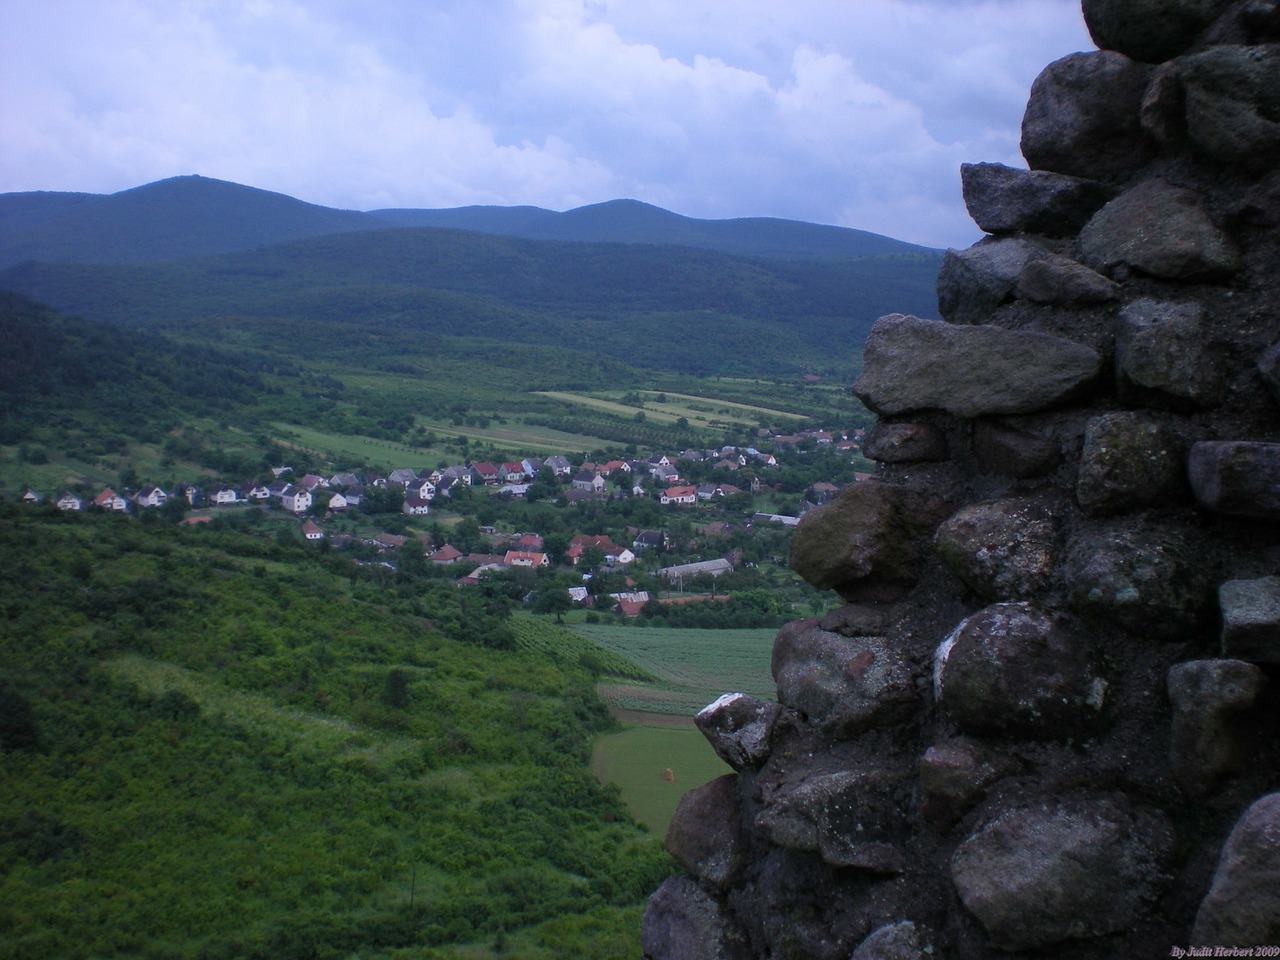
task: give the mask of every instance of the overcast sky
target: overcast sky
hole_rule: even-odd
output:
[[[934,246],[966,246],[979,236],[960,200],[959,163],[995,161],[1022,166],[1017,135],[1030,84],[1045,64],[1071,52],[1092,49],[1076,0],[0,0],[0,192],[38,190],[112,192],[170,176],[194,173],[278,191],[312,202],[350,209],[532,204],[558,210],[620,197],[636,198],[694,217],[774,216],[855,227]]]

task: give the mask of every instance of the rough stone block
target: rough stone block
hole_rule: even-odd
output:
[[[1015,763],[982,747],[977,741],[959,739],[929,747],[919,761],[918,771],[922,812],[928,822],[943,829],[950,827],[983,798],[989,786],[1013,770]]]
[[[1004,500],[972,504],[956,512],[938,528],[935,538],[938,553],[948,568],[986,601],[1029,599],[1047,586],[1055,565],[1058,543],[1058,518],[1048,502],[1039,498],[1011,498]]]
[[[849,960],[929,960],[937,955],[925,930],[911,921],[902,921],[875,929],[856,949]]]
[[[1080,246],[1085,264],[1105,273],[1123,267],[1158,278],[1179,281],[1203,281],[1224,278],[1237,272],[1241,264],[1239,249],[1229,235],[1214,223],[1202,195],[1157,178],[1143,181],[1103,207],[1089,222],[1080,234]]]
[[[1096,675],[1089,642],[1050,616],[1027,603],[1001,603],[986,608],[963,620],[937,648],[934,659],[934,693],[941,707],[963,732],[978,735],[1006,735],[1044,739],[1066,738],[1083,733],[1096,722],[1106,684]]]
[[[773,843],[788,849],[815,852],[830,866],[854,868],[880,873],[898,872],[906,862],[899,845],[906,823],[902,798],[904,778],[897,770],[862,768],[795,778],[765,796],[762,812],[756,818],[756,827]]]
[[[1227,656],[1257,663],[1280,664],[1280,577],[1274,577],[1229,581],[1219,586],[1218,595],[1222,618],[1222,653]]]
[[[1239,660],[1198,660],[1175,665],[1168,673],[1167,688],[1174,711],[1172,724],[1170,760],[1174,778],[1186,793],[1196,798],[1206,796],[1229,774],[1238,769],[1241,762],[1233,721],[1237,715],[1253,706],[1266,683],[1265,673],[1255,665]]]
[[[919,577],[919,563],[928,552],[928,538],[950,510],[942,499],[909,488],[869,480],[846,488],[832,501],[809,511],[795,529],[790,550],[790,566],[796,573],[818,589],[833,589],[849,601],[890,601],[903,597]]]
[[[1203,441],[1193,444],[1188,457],[1188,474],[1195,497],[1205,507],[1218,513],[1280,521],[1280,444],[1248,441]]]
[[[811,722],[836,728],[846,733],[901,721],[915,711],[918,701],[912,674],[898,652],[882,637],[846,637],[819,629],[814,620],[796,621],[783,627],[776,638],[772,656],[772,672],[777,684],[779,702],[801,714]]]
[[[866,436],[862,447],[864,455],[872,460],[888,463],[931,462],[945,461],[950,457],[945,433],[930,424],[914,423],[890,423],[878,422]]]
[[[1142,638],[1164,641],[1194,641],[1204,627],[1213,604],[1213,592],[1199,544],[1182,529],[1154,524],[1117,525],[1079,533],[1068,544],[1062,570],[1072,607],[1084,613],[1116,623]]]
[[[1007,810],[959,846],[951,861],[952,880],[965,908],[980,921],[996,946],[1006,950],[1034,950],[1073,939],[1093,937],[1124,930],[1160,892],[1157,881],[1172,846],[1172,832],[1163,817],[1134,810],[1120,801],[1104,798],[1076,805],[1044,806]]]
[[[1083,0],[1082,6],[1086,24],[1095,43],[1103,49],[1116,51],[1135,60],[1150,63],[1159,63],[1184,53],[1224,6],[1221,0]]]
[[[1082,510],[1092,515],[1103,515],[1155,504],[1165,504],[1185,494],[1182,466],[1182,451],[1175,437],[1159,421],[1139,413],[1120,411],[1101,415],[1090,420],[1086,427],[1076,486],[1076,498]]]
[[[1187,131],[1190,141],[1214,159],[1256,170],[1270,170],[1280,153],[1280,53],[1273,44],[1261,46],[1214,46],[1186,58],[1179,66],[1179,75],[1184,89]]]
[[[664,846],[681,867],[695,877],[723,890],[737,880],[744,866],[745,849],[740,822],[740,807],[737,776],[732,774],[720,777],[685,793],[674,812],[665,837]]]
[[[1066,307],[1081,307],[1111,302],[1119,298],[1119,286],[1108,278],[1069,258],[1056,255],[1046,255],[1027,263],[1019,277],[1015,290],[1018,297],[1038,303]]]
[[[695,715],[695,723],[720,758],[737,771],[759,768],[769,756],[774,727],[781,709],[777,702],[765,701],[740,693],[724,694]]]
[[[1052,236],[1073,236],[1095,212],[1114,195],[1114,188],[1097,181],[1043,171],[1023,170],[996,163],[961,164],[962,193],[970,215],[983,231],[994,234],[1028,232]]]
[[[937,278],[937,297],[940,314],[949,322],[960,324],[983,324],[997,307],[1011,300],[1019,278],[1027,264],[1045,253],[1042,249],[1023,240],[1006,238],[982,241],[963,251],[947,250]]]
[[[1191,936],[1193,943],[1232,945],[1273,946],[1280,944],[1280,793],[1271,793],[1254,802],[1240,818],[1232,829],[1223,848],[1210,888],[1198,910]]]
[[[1140,105],[1150,74],[1150,68],[1112,51],[1072,54],[1048,65],[1033,83],[1022,123],[1021,147],[1024,156],[1032,170],[1046,170],[1069,175],[1111,181],[1124,178],[1144,166],[1152,156],[1152,146],[1140,124]]]
[[[985,471],[1019,479],[1039,477],[1049,473],[1061,463],[1062,455],[1058,443],[1048,438],[995,421],[980,420],[974,423],[972,436],[973,450],[981,468]]]
[[[649,899],[642,919],[641,946],[645,957],[663,960],[747,960],[752,956],[745,939],[734,925],[727,911],[688,877],[669,877]]]
[[[1074,396],[1098,377],[1102,357],[1089,347],[1049,334],[984,326],[962,326],[892,314],[877,320],[865,344],[862,371],[853,387],[854,393],[874,412],[891,416],[935,407],[961,417],[1029,413],[1043,410]]]
[[[1208,345],[1204,305],[1194,302],[1177,303],[1141,298],[1129,304],[1121,311],[1117,333],[1116,360],[1118,373],[1137,386],[1157,391],[1179,400],[1185,400],[1201,407],[1213,406],[1220,401],[1224,383],[1220,362]]]

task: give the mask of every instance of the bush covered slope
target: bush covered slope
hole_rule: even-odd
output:
[[[540,936],[563,956],[587,955],[567,917],[590,917],[618,943],[595,956],[634,954],[636,906],[669,865],[656,840],[644,835],[586,770],[590,737],[610,722],[595,692],[590,658],[558,658],[517,646],[500,608],[452,588],[381,579],[327,553],[216,528],[178,529],[155,520],[0,505],[0,546],[12,572],[0,588],[0,875],[0,957],[338,957],[510,935],[554,919]]]

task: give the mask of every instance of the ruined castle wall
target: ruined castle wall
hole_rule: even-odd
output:
[[[1100,49],[1051,63],[1032,86],[1022,129],[1027,171],[983,162],[962,168],[964,199],[986,238],[965,251],[948,251],[938,281],[941,322],[898,315],[882,318],[870,334],[854,392],[880,419],[866,441],[879,473],[806,516],[795,533],[790,563],[802,577],[846,601],[832,614],[783,627],[772,654],[778,702],[728,695],[699,714],[698,725],[735,772],[685,796],[666,842],[682,869],[651,897],[642,933],[647,958],[843,960],[1016,957],[1160,957],[1190,945],[1280,946],[1280,68],[1280,5],[1270,0],[1084,0],[1085,19]]]

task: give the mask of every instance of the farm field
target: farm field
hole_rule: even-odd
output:
[[[770,421],[789,420],[798,422],[804,419],[803,415],[762,406],[755,406],[711,397],[650,391],[639,392],[640,403],[622,402],[623,393],[598,391],[587,393],[564,391],[540,391],[539,395],[567,403],[624,417],[635,417],[639,412],[656,423],[673,424],[683,418],[695,427],[755,426],[762,417]]]
[[[617,785],[628,809],[637,822],[659,837],[664,835],[678,802],[685,792],[732,771],[717,755],[697,729],[645,726],[634,726],[598,738],[592,757],[592,770],[601,781]]]
[[[770,700],[777,694],[770,668],[773,641],[777,632],[774,628],[710,630],[630,627],[574,623],[571,629],[601,646],[632,661],[656,678],[653,682],[604,685],[599,692],[615,712],[623,711],[689,717],[725,692],[741,692]]]

